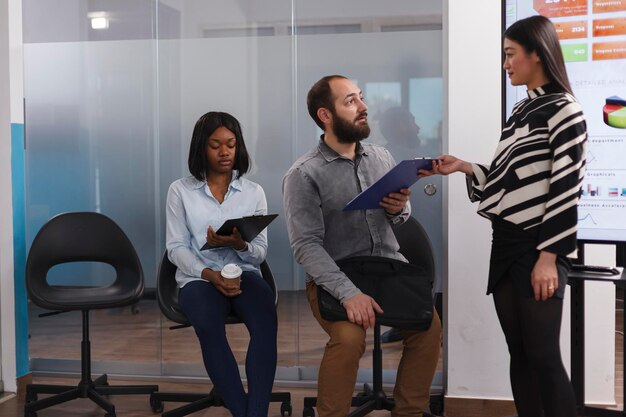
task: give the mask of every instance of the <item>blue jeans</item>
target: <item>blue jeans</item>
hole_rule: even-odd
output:
[[[276,367],[277,353],[277,317],[274,296],[270,287],[257,273],[246,271],[242,274],[240,295],[230,298],[223,295],[208,281],[191,281],[180,290],[179,300],[182,310],[194,328],[200,342],[205,368],[215,388],[234,417],[267,417]],[[248,394],[245,393],[237,364],[226,337],[225,322],[226,318],[231,312],[237,315],[247,327],[250,337],[245,366],[248,385]]]

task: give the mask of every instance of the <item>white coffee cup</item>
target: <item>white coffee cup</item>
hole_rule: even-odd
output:
[[[236,264],[231,263],[226,265],[225,265],[221,271],[221,275],[225,280],[229,280],[229,282],[236,283],[237,286],[239,286],[241,281],[242,269]]]

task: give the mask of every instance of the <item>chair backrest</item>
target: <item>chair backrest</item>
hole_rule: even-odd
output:
[[[133,304],[141,298],[144,288],[143,271],[134,247],[122,229],[112,220],[103,214],[92,212],[71,212],[57,215],[48,221],[37,234],[30,249],[26,264],[26,285],[29,297],[38,306],[52,310],[85,310],[118,307]],[[47,280],[48,272],[53,266],[73,262],[100,262],[108,264],[114,268],[116,276],[112,284],[100,287],[86,285],[77,287],[50,285]]]
[[[177,267],[170,261],[166,250],[163,255],[159,268],[157,280],[157,300],[162,313],[170,320],[183,325],[190,325],[180,307],[178,299],[179,289],[175,277]],[[268,264],[265,260],[260,266],[261,273],[263,278],[270,286],[274,295],[276,305],[278,301],[278,294],[273,276]],[[241,321],[236,315],[230,314],[226,322],[230,324],[235,323],[240,323]]]
[[[395,226],[393,230],[400,247],[399,251],[411,264],[418,265],[425,269],[429,275],[435,277],[435,264],[432,245],[429,237],[423,227],[414,217],[410,216],[402,225]]]

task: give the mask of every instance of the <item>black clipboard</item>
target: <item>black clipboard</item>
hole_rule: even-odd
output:
[[[226,236],[232,234],[233,228],[236,227],[244,240],[249,243],[274,220],[279,214],[269,214],[267,215],[261,215],[249,216],[228,220],[215,232],[219,235]],[[205,243],[200,250],[202,251],[214,248],[207,243]]]
[[[382,199],[390,193],[397,192],[401,189],[411,187],[418,179],[418,170],[423,169],[428,170],[432,170],[432,162],[436,159],[430,158],[418,158],[409,160],[403,160],[379,179],[355,197],[344,207],[342,211],[373,209],[382,209],[379,203]]]

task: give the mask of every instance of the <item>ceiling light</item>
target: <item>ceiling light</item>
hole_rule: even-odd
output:
[[[91,19],[91,25],[92,29],[98,30],[101,29],[107,29],[109,26],[109,22],[107,18],[105,17],[94,17],[92,18]]]

